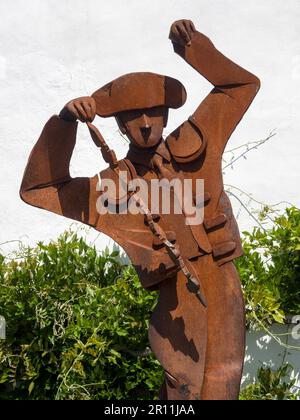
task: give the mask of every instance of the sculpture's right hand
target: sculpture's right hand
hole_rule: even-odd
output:
[[[190,46],[191,44],[193,35],[196,31],[196,29],[193,22],[190,20],[185,19],[181,19],[181,20],[176,21],[172,24],[169,37],[172,42],[183,46]]]
[[[95,100],[91,97],[82,97],[73,100],[66,104],[60,113],[60,118],[61,118],[67,121],[75,121],[79,120],[84,123],[88,122],[92,122],[95,118],[96,114],[96,104]]]

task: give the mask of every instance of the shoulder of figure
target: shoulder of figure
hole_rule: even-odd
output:
[[[166,143],[174,159],[179,163],[187,163],[192,162],[200,157],[206,149],[207,145],[207,140],[205,135],[193,116],[186,121],[182,124],[166,138]]]

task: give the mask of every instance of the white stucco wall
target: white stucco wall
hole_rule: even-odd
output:
[[[257,380],[257,373],[259,368],[267,366],[273,369],[277,369],[281,366],[287,363],[293,367],[290,378],[295,380],[295,391],[300,391],[300,327],[297,323],[298,318],[295,317],[294,322],[288,325],[274,325],[268,328],[268,331],[247,331],[246,340],[246,352],[242,384],[242,389]]]
[[[109,0],[0,0],[0,206],[1,210],[0,231],[0,244],[17,239],[30,244],[56,237],[70,225],[70,221],[25,205],[19,198],[18,191],[22,175],[28,156],[46,121],[53,113],[58,113],[64,104],[72,98],[90,94],[105,83],[122,74],[134,71],[150,71],[167,74],[181,80],[186,86],[189,96],[187,104],[180,110],[171,112],[168,133],[190,114],[209,91],[210,85],[174,53],[168,38],[169,25],[178,18],[190,18],[200,30],[208,35],[219,49],[231,58],[259,76],[262,81],[262,90],[230,141],[230,148],[252,140],[265,138],[272,129],[276,129],[277,135],[273,140],[238,163],[233,171],[226,171],[225,181],[251,193],[259,200],[269,203],[285,201],[300,205],[299,189],[300,75],[300,0],[242,0]],[[104,166],[84,127],[80,127],[78,142],[72,163],[72,175],[93,175]],[[95,122],[121,158],[126,152],[126,143],[119,137],[114,120],[101,120]],[[245,380],[250,369],[250,379],[256,369],[260,356],[255,347],[261,338],[252,336],[248,340],[248,353],[252,354],[245,367]],[[238,219],[242,230],[254,224],[243,211]],[[90,237],[97,240],[99,249],[108,243],[107,238],[92,231]],[[2,245],[1,250],[7,251],[13,244],[7,247]]]
[[[27,243],[54,238],[71,223],[67,220],[30,207],[22,203],[18,196],[18,189],[27,158],[45,123],[52,114],[57,113],[68,100],[78,96],[91,94],[94,90],[116,77],[127,72],[147,70],[171,75],[181,80],[187,87],[189,98],[183,109],[171,112],[168,133],[191,113],[210,89],[210,85],[173,52],[168,36],[169,26],[176,18],[191,18],[199,29],[208,35],[224,53],[259,76],[262,81],[262,90],[245,118],[232,137],[229,147],[265,137],[274,128],[278,133],[274,140],[250,154],[247,161],[240,161],[233,170],[226,171],[225,181],[252,193],[259,200],[271,203],[286,200],[299,205],[298,185],[300,180],[299,171],[299,151],[300,53],[299,19],[300,15],[300,4],[298,0],[256,0],[248,1],[226,0],[112,0],[108,2],[99,0],[0,0],[0,7],[0,131],[1,135],[0,148],[0,202],[1,210],[0,243],[19,238]],[[72,164],[72,174],[77,175],[92,175],[104,166],[84,127],[80,127],[78,143]],[[113,119],[103,120],[97,118],[96,123],[121,158],[126,152],[126,143],[118,135]],[[243,212],[239,219],[242,229],[252,226],[252,220]],[[101,247],[107,242],[101,234],[97,244]]]

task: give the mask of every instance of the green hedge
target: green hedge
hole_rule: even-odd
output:
[[[124,268],[117,262],[116,255],[106,253],[99,255],[94,247],[89,246],[74,233],[66,233],[56,241],[47,245],[39,244],[36,249],[26,249],[19,255],[23,259],[6,262],[2,256],[0,262],[0,312],[7,320],[7,340],[0,342],[0,398],[5,399],[136,399],[154,399],[163,380],[162,370],[158,362],[151,356],[143,354],[148,345],[147,332],[149,319],[157,298],[156,294],[146,292],[140,286],[138,278],[131,267]]]
[[[296,379],[289,379],[293,370],[292,366],[288,364],[284,364],[277,370],[273,370],[269,367],[262,367],[258,370],[256,382],[246,387],[240,394],[240,400],[299,400],[300,395],[298,391],[295,390]]]
[[[260,213],[261,227],[257,227],[250,233],[244,231],[244,245],[245,255],[236,261],[244,291],[247,313],[247,325],[256,328],[265,327],[274,323],[283,323],[289,315],[300,315],[300,210],[294,207],[286,209],[283,214],[274,213],[267,207]]]

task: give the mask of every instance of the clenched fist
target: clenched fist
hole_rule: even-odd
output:
[[[177,21],[172,24],[169,37],[172,42],[184,46],[190,46],[193,35],[196,31],[196,29],[192,21],[183,19]]]
[[[92,122],[95,118],[96,114],[96,104],[95,100],[91,97],[82,97],[73,100],[66,104],[60,113],[60,118],[61,118],[67,121],[75,121],[79,120],[84,123],[88,122]]]

